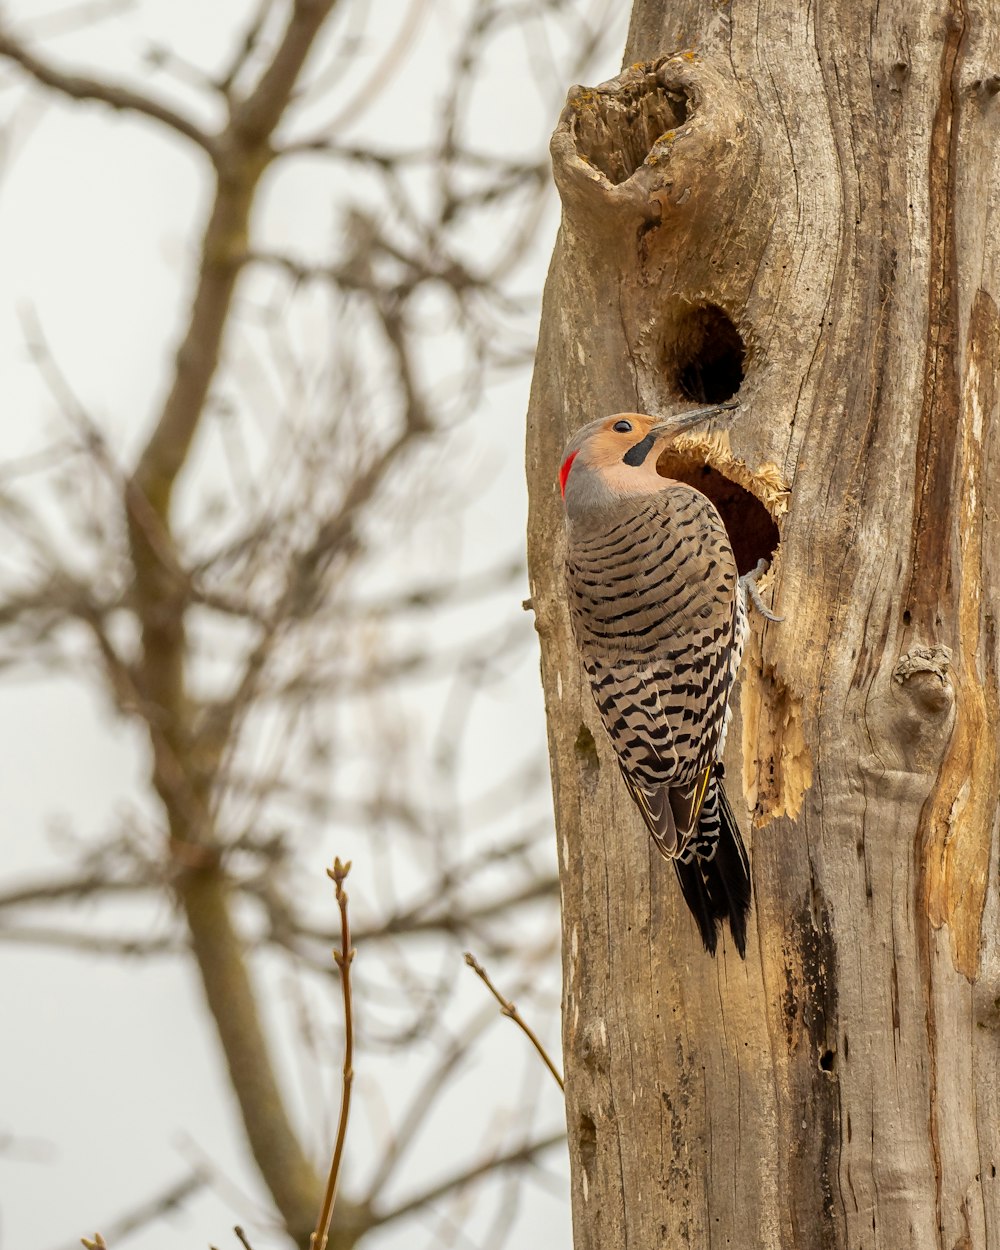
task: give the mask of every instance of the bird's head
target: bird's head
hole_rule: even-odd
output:
[[[647,494],[663,489],[665,482],[655,469],[659,453],[670,440],[719,412],[737,407],[734,402],[658,418],[636,413],[621,413],[595,420],[583,426],[564,449],[559,474],[560,487],[568,517],[573,519],[613,505],[626,496]]]

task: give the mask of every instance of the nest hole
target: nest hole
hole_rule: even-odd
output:
[[[596,1161],[597,1147],[597,1133],[595,1121],[590,1115],[584,1113],[579,1116],[577,1138],[581,1161],[589,1178],[593,1178]]]
[[[602,172],[608,181],[616,185],[624,182],[642,165],[656,142],[666,133],[681,126],[689,115],[688,99],[683,92],[666,89],[651,73],[639,80],[627,83],[614,92],[593,91],[578,97],[573,133],[579,155]]]
[[[586,725],[581,725],[580,729],[574,744],[574,749],[584,780],[592,786],[596,784],[600,770],[600,762],[596,743],[593,735]]]
[[[726,528],[740,575],[750,572],[762,558],[771,562],[780,540],[778,527],[767,508],[756,496],[712,465],[690,452],[669,447],[658,459],[657,470],[662,476],[686,483],[708,497],[715,506]]]
[[[713,304],[705,304],[688,309],[669,320],[664,351],[664,361],[668,382],[675,394],[698,403],[721,403],[734,397],[740,389],[745,373],[746,346],[734,322],[722,308]]]

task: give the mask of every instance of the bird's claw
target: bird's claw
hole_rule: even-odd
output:
[[[757,586],[757,580],[769,567],[767,559],[761,558],[754,569],[739,578],[739,584],[751,601],[756,609],[766,620],[776,623],[782,622],[785,617],[776,615],[764,604]]]

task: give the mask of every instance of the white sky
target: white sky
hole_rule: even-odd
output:
[[[0,1133],[15,1140],[0,1156],[0,1250],[52,1250],[100,1227],[186,1172],[188,1162],[210,1159],[222,1180],[176,1216],[128,1239],[136,1250],[235,1245],[233,1222],[253,1231],[256,1250],[280,1243],[258,1220],[260,1183],[244,1152],[214,1032],[203,1012],[193,969],[171,959],[127,963],[0,944]],[[44,444],[52,429],[52,406],[24,352],[21,315],[33,308],[64,372],[127,460],[158,404],[189,295],[194,247],[206,203],[205,165],[154,123],[35,96],[29,102],[5,67],[0,70],[0,345],[0,454],[18,457]],[[66,840],[99,834],[136,796],[143,751],[134,731],[111,718],[105,706],[67,677],[5,683],[0,721],[0,828],[5,832],[3,880],[12,881],[65,859]],[[491,391],[474,422],[440,452],[479,469],[475,499],[459,535],[433,540],[432,557],[484,568],[518,549],[524,529],[523,420],[529,379],[526,372]],[[68,65],[107,70],[199,108],[201,96],[141,67],[142,48],[160,40],[192,62],[211,68],[228,49],[229,34],[253,5],[235,0],[142,0],[117,19],[49,44]],[[521,1064],[521,1039],[501,1020],[474,1052],[468,1080],[455,1090],[450,1119],[424,1146],[402,1189],[466,1163],[496,1126],[482,1121],[481,1084],[509,1080],[541,1128],[560,1123],[560,1100],[536,1061]],[[475,125],[519,155],[545,139],[568,83],[543,80],[547,54],[537,27],[530,39],[504,39],[474,100]],[[406,58],[406,102],[389,92],[342,136],[355,143],[404,123],[410,135],[426,121],[465,0],[430,0]],[[462,783],[473,793],[487,786],[496,743],[545,752],[535,656],[529,652],[500,688],[493,687],[472,720]],[[305,163],[269,184],[258,223],[273,243],[305,255],[322,256],[335,224],[329,169]],[[570,1244],[566,1195],[531,1182],[515,1244],[553,1249]],[[470,1243],[429,1214],[365,1244],[381,1247]],[[387,1103],[406,1095],[408,1069],[358,1055],[359,1085],[380,1083]],[[591,80],[615,74],[626,23],[625,5],[611,4],[607,49]],[[395,28],[402,0],[380,0],[357,61],[355,82],[363,81],[373,31]],[[264,978],[278,1033],[292,1031],[291,989],[275,973]],[[57,8],[44,0],[5,4],[8,19],[20,31]],[[540,290],[556,219],[553,207],[538,253],[533,285]],[[360,1156],[377,1132],[359,1112],[350,1141]],[[336,1112],[338,1052],[330,1055],[328,1117]],[[332,981],[330,1002],[316,1007],[334,1022],[339,1004]],[[538,1028],[558,1049],[556,1014]],[[467,1001],[478,1007],[482,989],[469,976]],[[601,3],[572,0],[566,8],[595,13]],[[364,857],[365,845],[346,845],[339,853]],[[298,1094],[302,1114],[314,1123],[318,1115]],[[356,888],[363,907],[365,875],[359,864]],[[302,1089],[302,1073],[287,1071],[290,1086]],[[545,1165],[558,1173],[563,1166],[555,1151]],[[349,73],[338,98],[353,94]]]

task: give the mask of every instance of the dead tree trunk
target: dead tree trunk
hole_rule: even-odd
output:
[[[968,1250],[1000,1246],[1000,912],[996,860],[1000,449],[996,388],[1000,347],[1000,11],[984,0],[830,0],[822,4],[637,0],[623,75],[595,89],[573,88],[552,143],[564,216],[547,288],[529,423],[531,589],[542,646],[563,889],[565,1067],[577,1250],[641,1247]],[[774,553],[774,602],[786,623],[753,628],[726,770],[752,852],[755,900],[745,965],[729,944],[714,962],[702,950],[669,868],[652,849],[617,773],[571,641],[562,589],[563,530],[556,473],[565,438],[586,419],[619,411],[669,412],[737,394],[742,406],[722,437],[692,441],[661,469],[703,484],[725,514],[742,566]]]

